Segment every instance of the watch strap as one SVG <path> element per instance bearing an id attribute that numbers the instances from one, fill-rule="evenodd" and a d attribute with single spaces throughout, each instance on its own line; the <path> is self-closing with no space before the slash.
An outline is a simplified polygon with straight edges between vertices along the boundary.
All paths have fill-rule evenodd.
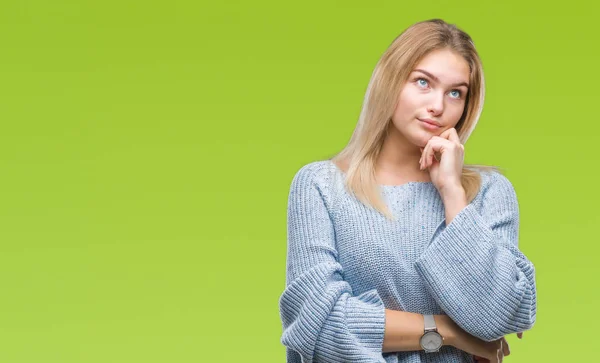
<path id="1" fill-rule="evenodd" d="M 430 314 L 424 314 L 424 330 L 427 331 L 437 331 L 437 327 L 435 321 L 434 316 Z"/>

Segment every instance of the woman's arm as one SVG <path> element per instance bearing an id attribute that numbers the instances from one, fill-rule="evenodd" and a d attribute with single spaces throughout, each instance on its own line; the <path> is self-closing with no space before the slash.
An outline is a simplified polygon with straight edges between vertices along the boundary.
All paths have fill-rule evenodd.
<path id="1" fill-rule="evenodd" d="M 386 309 L 385 314 L 386 319 L 385 324 L 385 331 L 383 345 L 383 352 L 413 351 L 422 350 L 419 340 L 424 333 L 424 318 L 422 314 L 409 312 Z M 454 342 L 455 334 L 450 319 L 444 315 L 434 315 L 438 331 L 444 339 L 444 345 L 452 345 Z"/>
<path id="2" fill-rule="evenodd" d="M 468 205 L 465 189 L 461 186 L 446 191 L 441 193 L 445 211 L 445 217 L 446 225 L 450 224 L 456 215 Z"/>
<path id="3" fill-rule="evenodd" d="M 344 271 L 338 260 L 338 253 L 335 242 L 335 233 L 327 207 L 328 183 L 321 181 L 317 170 L 309 164 L 296 173 L 291 185 L 288 204 L 288 226 L 286 286 L 280 298 L 280 312 L 283 328 L 281 342 L 287 349 L 287 362 L 320 363 L 348 362 L 365 363 L 385 363 L 382 352 L 385 324 L 385 305 L 375 288 L 357 295 L 344 278 Z"/>
<path id="4" fill-rule="evenodd" d="M 451 220 L 440 234 L 434 237 L 425 251 L 414 264 L 416 268 L 437 303 L 448 316 L 469 334 L 489 342 L 515 332 L 522 332 L 532 328 L 536 319 L 536 289 L 534 264 L 518 249 L 519 211 L 517 198 L 511 183 L 501 174 L 495 172 L 485 176 L 480 199 L 457 211 L 460 202 L 448 202 L 447 211 Z"/>

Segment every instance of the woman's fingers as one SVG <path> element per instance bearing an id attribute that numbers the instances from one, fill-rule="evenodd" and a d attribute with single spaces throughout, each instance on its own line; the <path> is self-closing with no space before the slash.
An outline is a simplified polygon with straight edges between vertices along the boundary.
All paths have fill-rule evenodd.
<path id="1" fill-rule="evenodd" d="M 446 131 L 449 131 L 449 135 L 448 139 L 458 144 L 461 144 L 460 139 L 455 128 L 452 128 Z"/>
<path id="2" fill-rule="evenodd" d="M 439 136 L 440 137 L 444 138 L 457 143 L 460 143 L 460 139 L 455 128 L 450 128 L 441 133 Z"/>
<path id="3" fill-rule="evenodd" d="M 485 356 L 488 358 L 481 358 L 483 359 L 487 359 L 488 362 L 493 363 L 501 363 L 504 357 L 503 346 L 503 338 L 490 342 L 484 344 L 486 352 Z"/>
<path id="4" fill-rule="evenodd" d="M 429 167 L 429 162 L 430 154 L 433 150 L 431 141 L 429 142 L 428 142 L 424 149 L 422 153 L 421 160 L 421 170 L 423 170 Z"/>
<path id="5" fill-rule="evenodd" d="M 434 155 L 436 151 L 437 150 L 434 150 L 433 146 L 431 146 L 429 151 L 427 167 L 430 167 L 433 163 Z"/>
<path id="6" fill-rule="evenodd" d="M 498 340 L 499 344 L 496 352 L 497 358 L 498 363 L 502 363 L 505 355 L 505 349 L 504 351 L 505 342 L 504 337 Z"/>
<path id="7" fill-rule="evenodd" d="M 510 355 L 510 350 L 509 345 L 504 336 L 502 339 L 502 345 L 504 356 L 506 356 Z"/>
<path id="8" fill-rule="evenodd" d="M 430 139 L 424 149 L 422 153 L 421 162 L 421 170 L 423 170 L 427 168 L 431 165 L 433 156 L 432 156 L 435 151 L 436 146 L 436 140 Z"/>
<path id="9" fill-rule="evenodd" d="M 431 147 L 431 142 L 429 142 L 426 146 L 424 151 L 423 158 L 423 169 L 426 169 L 428 166 L 428 162 L 429 154 Z"/>
<path id="10" fill-rule="evenodd" d="M 434 157 L 436 161 L 441 162 L 442 154 L 442 149 L 451 149 L 453 146 L 453 142 L 443 138 L 439 137 L 433 137 L 429 143 L 431 146 L 428 152 L 428 156 L 429 156 L 427 160 L 428 162 L 427 166 L 433 165 Z"/>
<path id="11" fill-rule="evenodd" d="M 428 168 L 434 163 L 434 159 L 439 162 L 441 161 L 442 149 L 449 149 L 457 145 L 464 151 L 464 145 L 460 144 L 460 139 L 455 128 L 450 128 L 442 133 L 438 136 L 433 136 L 422 150 L 420 165 L 421 170 Z"/>

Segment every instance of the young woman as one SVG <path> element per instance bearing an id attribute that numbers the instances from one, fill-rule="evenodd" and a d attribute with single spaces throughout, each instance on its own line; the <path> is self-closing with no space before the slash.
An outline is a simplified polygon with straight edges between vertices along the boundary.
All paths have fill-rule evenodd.
<path id="1" fill-rule="evenodd" d="M 378 62 L 370 80 L 357 126 L 347 146 L 331 159 L 312 162 L 300 168 L 292 180 L 288 203 L 288 238 L 286 287 L 279 301 L 283 330 L 281 341 L 286 346 L 287 362 L 500 362 L 510 353 L 504 335 L 532 329 L 536 316 L 536 293 L 534 264 L 518 249 L 519 208 L 513 185 L 496 168 L 463 164 L 465 143 L 477 123 L 484 102 L 484 78 L 480 59 L 470 37 L 455 26 L 438 19 L 416 23 L 396 38 Z"/>

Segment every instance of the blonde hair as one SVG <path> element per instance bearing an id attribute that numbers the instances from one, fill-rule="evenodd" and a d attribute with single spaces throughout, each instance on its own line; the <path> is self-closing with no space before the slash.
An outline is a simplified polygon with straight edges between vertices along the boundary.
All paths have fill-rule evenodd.
<path id="1" fill-rule="evenodd" d="M 455 26 L 440 19 L 432 19 L 414 24 L 395 38 L 376 65 L 367 88 L 358 122 L 350 140 L 346 146 L 330 159 L 337 165 L 347 165 L 345 185 L 356 198 L 366 205 L 374 208 L 390 219 L 394 217 L 383 200 L 375 178 L 375 165 L 393 115 L 402 86 L 418 62 L 430 52 L 439 49 L 450 49 L 463 57 L 470 66 L 470 79 L 464 112 L 455 127 L 462 144 L 466 142 L 476 125 L 483 109 L 485 86 L 481 61 L 470 36 Z M 481 165 L 468 165 L 464 164 L 460 181 L 466 192 L 469 204 L 478 193 L 481 183 L 480 171 L 499 171 L 498 167 Z"/>

